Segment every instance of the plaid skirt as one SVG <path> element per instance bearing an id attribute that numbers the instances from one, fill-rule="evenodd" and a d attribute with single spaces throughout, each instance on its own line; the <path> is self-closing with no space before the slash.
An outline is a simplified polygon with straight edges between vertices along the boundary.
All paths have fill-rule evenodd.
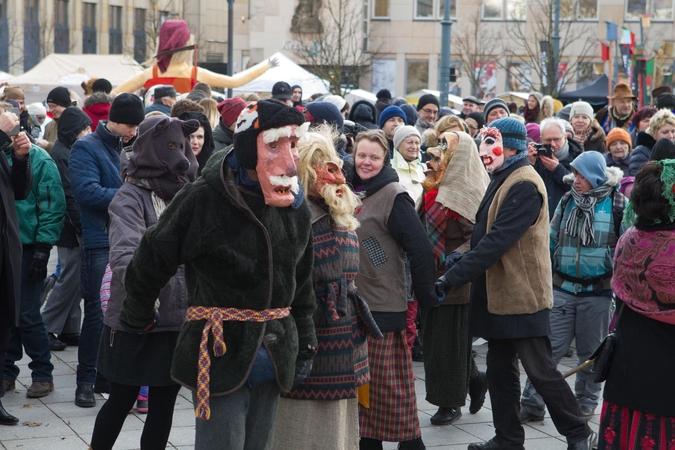
<path id="1" fill-rule="evenodd" d="M 599 435 L 598 450 L 675 450 L 675 418 L 643 413 L 637 410 L 633 410 L 605 401 L 603 404 L 599 428 Z"/>
<path id="2" fill-rule="evenodd" d="M 361 438 L 367 438 L 393 442 L 401 442 L 421 437 L 412 367 L 411 356 L 406 344 L 405 330 L 398 332 L 386 332 L 383 339 L 375 340 L 369 335 L 368 340 L 368 351 L 371 377 L 370 386 L 370 408 L 365 408 L 359 404 L 359 418 Z"/>

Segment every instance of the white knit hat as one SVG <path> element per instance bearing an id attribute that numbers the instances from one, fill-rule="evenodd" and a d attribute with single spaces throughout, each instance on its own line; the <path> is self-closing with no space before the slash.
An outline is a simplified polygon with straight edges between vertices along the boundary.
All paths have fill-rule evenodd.
<path id="1" fill-rule="evenodd" d="M 570 121 L 574 115 L 578 114 L 582 114 L 587 116 L 592 122 L 594 118 L 594 112 L 592 107 L 589 103 L 582 101 L 578 101 L 573 103 L 571 107 L 569 117 Z"/>
<path id="2" fill-rule="evenodd" d="M 29 105 L 28 104 L 27 111 L 30 116 L 31 115 L 41 116 L 46 115 L 46 110 L 45 106 L 41 103 L 33 103 Z"/>
<path id="3" fill-rule="evenodd" d="M 338 108 L 339 112 L 340 111 L 344 108 L 346 104 L 346 100 L 342 97 L 337 95 L 328 95 L 322 100 L 333 104 Z"/>

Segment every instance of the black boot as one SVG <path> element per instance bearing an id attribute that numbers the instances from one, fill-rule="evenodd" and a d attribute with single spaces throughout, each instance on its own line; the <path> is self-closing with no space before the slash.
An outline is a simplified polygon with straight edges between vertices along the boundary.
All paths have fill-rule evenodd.
<path id="1" fill-rule="evenodd" d="M 486 372 L 479 371 L 477 376 L 471 379 L 469 383 L 469 393 L 471 400 L 469 408 L 469 412 L 472 414 L 476 414 L 482 407 L 484 403 L 488 386 Z"/>
<path id="2" fill-rule="evenodd" d="M 383 450 L 383 447 L 382 442 L 383 441 L 374 439 L 368 438 L 361 438 L 359 442 L 359 450 Z"/>
<path id="3" fill-rule="evenodd" d="M 413 440 L 406 441 L 399 443 L 398 447 L 396 448 L 399 450 L 426 450 L 426 448 L 423 442 L 421 437 L 418 438 Z"/>
<path id="4" fill-rule="evenodd" d="M 19 418 L 16 417 L 10 414 L 6 411 L 2 405 L 1 401 L 0 403 L 0 425 L 15 425 L 19 422 Z"/>
<path id="5" fill-rule="evenodd" d="M 462 416 L 461 408 L 457 407 L 439 407 L 438 411 L 432 416 L 430 420 L 433 425 L 448 425 L 453 423 L 457 420 Z"/>

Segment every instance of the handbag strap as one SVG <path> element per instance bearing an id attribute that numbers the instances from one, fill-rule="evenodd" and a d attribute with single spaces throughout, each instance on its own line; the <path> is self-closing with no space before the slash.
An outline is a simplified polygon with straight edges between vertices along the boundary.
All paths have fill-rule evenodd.
<path id="1" fill-rule="evenodd" d="M 622 313 L 624 308 L 625 308 L 625 303 L 621 299 L 621 304 L 618 306 L 616 314 L 616 319 L 612 328 L 609 332 L 610 333 L 614 333 L 615 330 L 619 322 Z M 616 296 L 615 298 L 616 300 L 620 300 Z"/>

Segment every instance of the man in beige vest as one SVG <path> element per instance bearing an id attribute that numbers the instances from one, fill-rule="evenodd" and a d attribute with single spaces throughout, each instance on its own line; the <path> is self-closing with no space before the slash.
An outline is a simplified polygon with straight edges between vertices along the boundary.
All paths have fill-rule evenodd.
<path id="1" fill-rule="evenodd" d="M 518 357 L 530 379 L 546 403 L 557 430 L 567 438 L 569 450 L 589 450 L 595 434 L 590 429 L 571 390 L 558 370 L 551 354 L 549 311 L 552 306 L 552 291 L 547 194 L 544 184 L 527 159 L 526 130 L 523 124 L 513 118 L 502 118 L 495 121 L 481 131 L 480 155 L 492 179 L 477 212 L 469 251 L 438 280 L 437 290 L 457 289 L 472 282 L 469 327 L 471 336 L 480 336 L 488 341 L 487 374 L 496 436 L 487 442 L 470 444 L 468 450 L 524 450 L 524 432 L 518 413 L 520 389 Z"/>

